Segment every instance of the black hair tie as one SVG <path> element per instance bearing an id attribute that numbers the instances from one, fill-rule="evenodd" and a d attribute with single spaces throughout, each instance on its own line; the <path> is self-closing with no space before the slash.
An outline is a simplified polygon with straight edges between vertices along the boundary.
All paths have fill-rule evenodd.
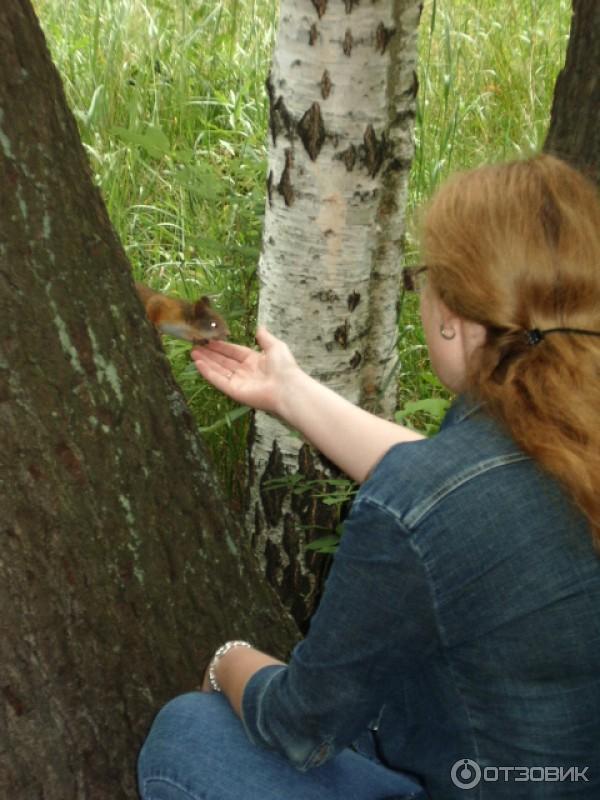
<path id="1" fill-rule="evenodd" d="M 600 337 L 600 331 L 593 331 L 584 329 L 572 328 L 556 328 L 541 330 L 536 328 L 526 331 L 527 341 L 529 345 L 534 346 L 540 343 L 548 334 L 557 333 L 568 333 L 581 335 L 596 336 Z"/>

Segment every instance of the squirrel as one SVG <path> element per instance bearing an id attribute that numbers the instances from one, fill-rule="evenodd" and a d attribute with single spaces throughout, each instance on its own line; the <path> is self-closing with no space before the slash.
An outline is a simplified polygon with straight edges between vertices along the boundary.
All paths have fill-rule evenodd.
<path id="1" fill-rule="evenodd" d="M 206 344 L 213 339 L 226 339 L 229 334 L 228 326 L 221 316 L 212 307 L 208 297 L 203 296 L 195 302 L 191 302 L 169 297 L 159 292 L 153 290 L 141 283 L 135 282 L 135 288 L 143 304 L 148 318 L 161 333 L 170 335 L 197 344 Z"/>

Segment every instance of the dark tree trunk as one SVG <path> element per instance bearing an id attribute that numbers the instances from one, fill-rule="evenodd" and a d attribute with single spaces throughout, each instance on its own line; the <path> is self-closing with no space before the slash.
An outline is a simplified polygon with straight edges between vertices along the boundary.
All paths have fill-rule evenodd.
<path id="1" fill-rule="evenodd" d="M 198 685 L 207 656 L 224 637 L 246 636 L 273 653 L 285 656 L 297 633 L 261 577 L 244 537 L 222 502 L 207 455 L 133 289 L 129 266 L 90 175 L 78 134 L 29 0 L 2 0 L 0 7 L 0 423 L 2 430 L 0 469 L 0 797 L 21 800 L 117 800 L 135 797 L 134 766 L 138 747 L 155 711 L 172 695 Z"/>
<path id="2" fill-rule="evenodd" d="M 596 0 L 573 0 L 573 12 L 570 36 L 565 65 L 558 78 L 555 89 L 550 126 L 544 147 L 545 151 L 557 155 L 574 164 L 600 184 L 600 3 Z"/>

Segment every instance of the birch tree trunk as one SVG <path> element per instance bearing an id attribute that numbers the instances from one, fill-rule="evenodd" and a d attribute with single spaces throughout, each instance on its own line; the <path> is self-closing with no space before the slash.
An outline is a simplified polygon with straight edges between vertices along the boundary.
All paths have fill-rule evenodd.
<path id="1" fill-rule="evenodd" d="M 168 698 L 199 685 L 207 658 L 224 638 L 248 637 L 268 651 L 286 657 L 297 632 L 259 570 L 246 538 L 224 504 L 207 454 L 134 291 L 129 266 L 91 179 L 78 133 L 28 0 L 1 0 L 0 11 L 0 423 L 3 437 L 0 452 L 0 798 L 8 800 L 134 800 L 136 754 L 155 712 Z"/>
<path id="2" fill-rule="evenodd" d="M 555 88 L 550 126 L 543 149 L 571 162 L 600 184 L 600 3 L 596 0 L 573 0 L 573 13 L 565 66 L 559 75 Z"/>
<path id="3" fill-rule="evenodd" d="M 302 367 L 353 402 L 389 417 L 394 407 L 395 391 L 390 379 L 397 331 L 397 304 L 407 182 L 412 158 L 416 91 L 417 28 L 421 10 L 421 0 L 380 0 L 374 3 L 332 0 L 282 0 L 279 33 L 268 87 L 270 98 L 270 143 L 267 206 L 261 259 L 259 321 L 288 342 Z M 329 473 L 326 465 L 293 434 L 271 417 L 257 413 L 250 459 L 252 486 L 250 519 L 255 531 L 255 545 L 270 579 L 302 625 L 311 614 L 315 600 L 314 564 L 303 555 L 305 541 L 334 523 L 331 512 L 282 488 L 269 489 L 269 481 L 300 471 L 310 480 Z"/>

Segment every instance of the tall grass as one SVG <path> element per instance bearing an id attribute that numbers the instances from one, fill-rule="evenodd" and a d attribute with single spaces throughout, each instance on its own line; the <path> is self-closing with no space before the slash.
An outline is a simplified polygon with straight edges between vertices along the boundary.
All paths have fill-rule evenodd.
<path id="1" fill-rule="evenodd" d="M 570 0 L 502 0 L 431 0 L 426 4 L 421 24 L 420 67 L 420 85 L 416 134 L 417 146 L 412 175 L 412 202 L 422 202 L 450 171 L 493 160 L 511 158 L 540 149 L 544 141 L 556 76 L 564 61 L 570 21 Z"/>
<path id="2" fill-rule="evenodd" d="M 276 7 L 265 0 L 35 0 L 35 5 L 80 128 L 82 139 L 112 220 L 128 252 L 136 278 L 160 290 L 185 297 L 208 293 L 228 320 L 235 341 L 252 340 L 257 296 L 256 267 L 260 246 L 266 171 L 266 134 L 268 110 L 264 88 L 275 31 Z M 188 361 L 188 346 L 175 340 L 163 339 L 176 375 L 202 428 L 214 426 L 234 406 L 199 379 Z M 244 461 L 245 431 L 243 424 L 223 425 L 208 435 L 222 473 L 231 488 Z"/>
<path id="3" fill-rule="evenodd" d="M 420 28 L 420 60 L 415 153 L 411 175 L 409 204 L 410 216 L 451 172 L 489 162 L 519 157 L 541 150 L 546 133 L 556 77 L 564 62 L 569 31 L 571 8 L 570 0 L 426 0 Z M 446 394 L 430 371 L 415 299 L 406 297 L 400 327 L 400 344 L 402 367 L 399 376 L 399 406 L 421 398 Z M 413 264 L 418 260 L 416 243 L 408 232 L 406 261 Z M 429 420 L 417 417 L 417 421 L 422 428 Z"/>
<path id="4" fill-rule="evenodd" d="M 252 341 L 257 291 L 255 280 L 264 205 L 268 109 L 264 86 L 275 34 L 277 7 L 271 0 L 33 0 L 78 122 L 95 176 L 137 276 L 161 290 L 191 296 L 208 292 L 230 321 L 235 340 Z M 564 59 L 570 15 L 570 0 L 426 0 L 420 31 L 420 87 L 410 201 L 411 209 L 426 199 L 444 177 L 454 169 L 536 150 L 543 142 L 555 79 Z M 202 427 L 218 426 L 209 436 L 230 489 L 236 484 L 245 441 L 244 423 L 219 425 L 230 405 L 196 377 L 190 367 L 185 344 L 166 340 L 165 344 L 175 372 Z M 405 297 L 401 324 L 399 388 L 399 404 L 441 392 L 429 370 L 414 300 Z M 407 261 L 415 259 L 416 244 L 408 237 Z"/>

